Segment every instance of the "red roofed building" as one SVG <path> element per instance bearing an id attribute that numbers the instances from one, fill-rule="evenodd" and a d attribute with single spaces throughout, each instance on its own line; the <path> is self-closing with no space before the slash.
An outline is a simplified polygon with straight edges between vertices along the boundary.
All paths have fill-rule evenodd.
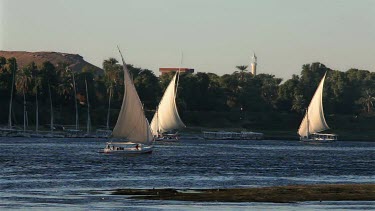
<path id="1" fill-rule="evenodd" d="M 194 69 L 190 68 L 159 68 L 159 73 L 160 71 L 161 75 L 172 72 L 176 72 L 180 70 L 181 73 L 194 73 Z"/>

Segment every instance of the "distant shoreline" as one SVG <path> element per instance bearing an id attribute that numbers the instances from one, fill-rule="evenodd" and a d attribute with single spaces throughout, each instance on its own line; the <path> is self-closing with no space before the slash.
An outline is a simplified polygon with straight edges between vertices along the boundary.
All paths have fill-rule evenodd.
<path id="1" fill-rule="evenodd" d="M 280 140 L 295 141 L 299 141 L 299 137 L 297 133 L 297 129 L 295 130 L 269 130 L 255 129 L 233 128 L 217 128 L 195 127 L 189 127 L 185 129 L 179 134 L 201 134 L 202 131 L 218 131 L 237 132 L 246 131 L 259 132 L 264 134 L 264 140 Z M 347 141 L 370 142 L 375 142 L 375 135 L 374 131 L 361 131 L 360 133 L 357 131 L 352 131 L 336 130 L 331 132 L 339 136 L 338 142 L 343 141 Z"/>
<path id="2" fill-rule="evenodd" d="M 208 202 L 262 202 L 285 203 L 312 201 L 375 201 L 375 184 L 321 184 L 319 185 L 295 185 L 271 187 L 249 188 L 209 189 L 126 189 L 118 189 L 113 191 L 111 195 L 125 195 L 132 199 L 155 200 L 168 200 L 185 201 Z"/>
<path id="3" fill-rule="evenodd" d="M 292 141 L 299 141 L 299 137 L 295 130 L 258 130 L 256 129 L 252 130 L 241 128 L 219 128 L 197 127 L 188 127 L 178 133 L 183 136 L 193 136 L 203 138 L 202 131 L 216 131 L 237 132 L 246 131 L 259 132 L 264 134 L 263 140 L 269 140 Z M 336 131 L 334 132 L 340 136 L 337 142 L 345 141 L 362 142 L 375 142 L 375 132 L 372 131 L 368 132 L 360 132 L 362 133 L 347 131 Z M 44 130 L 40 130 L 44 127 L 41 126 L 39 132 L 42 133 L 50 133 L 50 129 L 45 127 Z M 96 129 L 99 129 L 103 127 L 94 128 L 93 126 L 91 134 L 96 134 Z M 27 128 L 32 129 L 27 132 L 33 132 L 34 127 L 35 126 L 31 125 Z M 53 132 L 60 133 L 65 131 L 60 130 L 56 130 Z M 81 130 L 85 133 L 86 128 L 82 127 Z M 0 128 L 5 128 L 8 126 L 2 125 Z M 23 131 L 19 126 L 18 131 Z M 68 136 L 63 138 L 69 138 Z"/>

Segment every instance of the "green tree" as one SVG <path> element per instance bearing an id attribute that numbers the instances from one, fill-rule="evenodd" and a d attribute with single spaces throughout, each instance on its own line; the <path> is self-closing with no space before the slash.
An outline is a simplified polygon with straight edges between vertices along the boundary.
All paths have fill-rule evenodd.
<path id="1" fill-rule="evenodd" d="M 305 104 L 305 99 L 304 101 L 303 95 L 299 94 L 296 94 L 294 97 L 293 101 L 292 110 L 297 112 L 298 113 L 303 113 L 307 107 Z"/>
<path id="2" fill-rule="evenodd" d="M 56 89 L 59 83 L 58 77 L 55 66 L 50 62 L 48 61 L 45 62 L 43 62 L 39 72 L 40 77 L 42 78 L 41 85 L 42 85 L 41 90 L 41 95 L 42 97 L 46 102 L 49 98 L 49 85 L 50 83 L 52 96 L 57 92 Z"/>
<path id="3" fill-rule="evenodd" d="M 246 65 L 240 65 L 235 67 L 240 71 L 240 77 L 241 81 L 243 81 L 245 72 L 247 71 L 248 66 Z"/>
<path id="4" fill-rule="evenodd" d="M 367 113 L 371 113 L 374 105 L 373 103 L 375 100 L 375 94 L 374 90 L 372 90 L 368 89 L 364 91 L 361 97 L 355 102 L 363 106 L 363 110 Z"/>
<path id="5" fill-rule="evenodd" d="M 225 94 L 227 97 L 227 106 L 230 108 L 238 107 L 239 105 L 238 99 L 238 95 L 241 89 L 239 81 L 238 73 L 234 72 L 236 73 L 230 74 L 226 74 L 221 77 L 221 85 L 224 89 Z"/>
<path id="6" fill-rule="evenodd" d="M 24 117 L 24 130 L 26 130 L 26 124 L 27 120 L 26 111 L 27 113 L 26 106 L 26 95 L 29 90 L 29 86 L 31 81 L 31 73 L 29 69 L 27 68 L 23 68 L 23 69 L 17 72 L 16 79 L 16 89 L 19 94 L 23 95 L 23 99 L 24 109 L 23 113 Z"/>
<path id="7" fill-rule="evenodd" d="M 278 92 L 279 86 L 282 80 L 281 78 L 275 78 L 275 76 L 274 75 L 264 74 L 260 74 L 256 76 L 255 75 L 255 80 L 259 81 L 260 85 L 260 88 L 261 96 L 265 102 L 274 108 L 278 107 L 277 106 L 276 104 L 277 102 L 278 96 Z"/>
<path id="8" fill-rule="evenodd" d="M 107 88 L 108 104 L 107 118 L 106 125 L 107 130 L 109 129 L 110 119 L 111 101 L 113 97 L 113 90 L 119 80 L 119 71 L 121 70 L 121 66 L 117 63 L 119 62 L 114 58 L 109 58 L 108 60 L 104 60 L 103 63 L 103 68 L 105 72 L 105 74 L 104 81 Z"/>
<path id="9" fill-rule="evenodd" d="M 8 117 L 8 126 L 11 127 L 12 127 L 12 114 L 15 114 L 12 112 L 13 108 L 13 99 L 14 91 L 15 77 L 16 71 L 18 67 L 17 63 L 16 58 L 12 57 L 12 58 L 7 59 L 7 63 L 5 67 L 5 68 L 9 74 L 10 78 L 7 80 L 9 81 L 8 86 L 9 87 L 8 90 L 10 90 L 10 99 Z"/>
<path id="10" fill-rule="evenodd" d="M 220 76 L 217 75 L 212 73 L 207 73 L 207 74 L 209 78 L 209 83 L 207 93 L 207 107 L 209 110 L 220 111 L 226 111 L 228 110 L 227 101 L 227 97 L 225 94 L 225 90 L 221 85 L 221 80 Z"/>
<path id="11" fill-rule="evenodd" d="M 39 118 L 39 107 L 38 96 L 40 92 L 40 88 L 42 87 L 42 79 L 36 71 L 30 71 L 32 72 L 31 77 L 31 82 L 33 89 L 32 87 L 32 92 L 35 96 L 35 108 L 36 106 L 35 115 L 35 129 L 38 134 L 39 128 L 39 123 L 40 125 Z M 36 67 L 35 64 L 36 63 L 30 64 L 31 68 Z"/>
<path id="12" fill-rule="evenodd" d="M 1 57 L 0 55 L 0 70 L 1 70 L 5 67 L 6 63 L 6 58 L 5 57 Z"/>
<path id="13" fill-rule="evenodd" d="M 279 110 L 288 111 L 288 112 L 293 110 L 292 107 L 295 97 L 296 92 L 300 91 L 299 90 L 299 83 L 300 79 L 298 75 L 293 75 L 292 78 L 284 82 L 283 84 L 279 85 L 278 93 L 277 106 Z"/>
<path id="14" fill-rule="evenodd" d="M 145 109 L 154 110 L 158 104 L 157 99 L 157 93 L 160 93 L 159 88 L 159 83 L 158 79 L 154 74 L 152 71 L 145 69 L 139 69 L 141 70 L 136 72 L 138 72 L 136 76 L 134 76 L 134 83 L 141 100 L 144 103 Z"/>
<path id="15" fill-rule="evenodd" d="M 58 93 L 65 101 L 69 100 L 73 98 L 74 100 L 74 89 L 73 91 L 74 86 L 72 77 L 72 73 L 68 71 L 65 71 L 60 73 L 59 82 L 58 86 L 57 84 L 57 89 Z"/>

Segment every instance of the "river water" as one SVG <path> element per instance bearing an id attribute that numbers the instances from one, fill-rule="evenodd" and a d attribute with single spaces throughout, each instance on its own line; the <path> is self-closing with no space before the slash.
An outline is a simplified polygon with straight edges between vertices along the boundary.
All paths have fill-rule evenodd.
<path id="1" fill-rule="evenodd" d="M 347 209 L 354 210 L 375 209 L 375 202 L 311 202 L 279 204 L 275 203 L 217 203 L 133 200 L 126 197 L 110 195 L 111 190 L 118 188 L 215 188 L 256 187 L 295 184 L 354 183 L 375 183 L 375 142 L 338 142 L 327 144 L 307 144 L 295 141 L 278 141 L 266 140 L 262 141 L 182 140 L 177 143 L 157 142 L 153 154 L 137 156 L 117 156 L 98 153 L 100 149 L 104 147 L 106 140 L 100 139 L 52 139 L 0 138 L 0 210 L 10 209 L 39 210 L 192 210 L 339 210 Z"/>

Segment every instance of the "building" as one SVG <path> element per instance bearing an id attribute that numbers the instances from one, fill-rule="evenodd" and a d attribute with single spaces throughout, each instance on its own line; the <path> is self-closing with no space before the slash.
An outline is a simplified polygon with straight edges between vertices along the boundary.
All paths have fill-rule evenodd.
<path id="1" fill-rule="evenodd" d="M 161 74 L 162 75 L 167 73 L 180 71 L 182 73 L 194 73 L 194 69 L 190 68 L 178 68 L 172 67 L 174 68 L 159 68 L 159 71 Z"/>
<path id="2" fill-rule="evenodd" d="M 253 62 L 251 64 L 251 73 L 255 76 L 256 75 L 257 67 L 257 58 L 254 52 L 252 59 L 253 59 Z"/>

